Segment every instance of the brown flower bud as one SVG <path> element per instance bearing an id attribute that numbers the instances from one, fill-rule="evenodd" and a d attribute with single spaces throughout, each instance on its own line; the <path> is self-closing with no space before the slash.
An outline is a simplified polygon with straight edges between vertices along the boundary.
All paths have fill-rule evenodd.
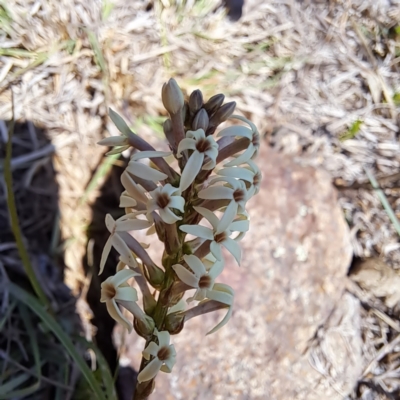
<path id="1" fill-rule="evenodd" d="M 213 96 L 204 104 L 204 107 L 208 113 L 210 115 L 218 109 L 222 104 L 225 98 L 226 97 L 222 94 L 218 94 Z"/>
<path id="2" fill-rule="evenodd" d="M 225 121 L 232 115 L 234 111 L 236 106 L 236 102 L 229 102 L 220 107 L 214 114 L 211 118 L 209 123 L 209 127 L 206 132 L 206 136 L 213 134 L 218 126 L 220 124 Z"/>
<path id="3" fill-rule="evenodd" d="M 150 317 L 146 315 L 144 322 L 134 317 L 133 326 L 137 334 L 142 337 L 146 339 L 151 339 L 155 326 L 154 320 Z"/>
<path id="4" fill-rule="evenodd" d="M 184 326 L 185 318 L 185 314 L 181 312 L 175 312 L 177 313 L 168 314 L 165 319 L 164 324 L 165 322 L 165 328 L 171 335 L 175 334 L 179 334 L 182 330 Z"/>
<path id="5" fill-rule="evenodd" d="M 148 266 L 144 268 L 144 273 L 147 280 L 155 289 L 159 290 L 161 289 L 164 278 L 164 271 L 155 265 L 151 265 L 153 266 Z"/>
<path id="6" fill-rule="evenodd" d="M 203 129 L 205 133 L 206 132 L 208 128 L 209 122 L 209 118 L 207 113 L 205 109 L 200 109 L 193 120 L 192 125 L 192 130 L 194 130 Z"/>
<path id="7" fill-rule="evenodd" d="M 201 91 L 197 89 L 198 90 L 193 91 L 190 96 L 189 99 L 189 109 L 193 116 L 195 114 L 202 108 L 203 104 L 203 96 Z"/>
<path id="8" fill-rule="evenodd" d="M 165 109 L 171 114 L 176 114 L 180 112 L 184 105 L 184 98 L 183 94 L 176 81 L 172 77 L 168 82 L 163 84 L 162 91 L 162 99 Z"/>

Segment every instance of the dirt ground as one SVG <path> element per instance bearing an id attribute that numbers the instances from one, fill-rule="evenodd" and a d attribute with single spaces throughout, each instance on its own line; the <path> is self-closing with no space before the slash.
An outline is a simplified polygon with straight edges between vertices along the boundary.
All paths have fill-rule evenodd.
<path id="1" fill-rule="evenodd" d="M 14 99 L 14 112 L 17 121 L 31 124 L 16 144 L 24 147 L 23 158 L 15 161 L 27 173 L 20 180 L 49 172 L 46 162 L 52 161 L 57 183 L 58 212 L 28 211 L 46 225 L 46 246 L 63 256 L 65 283 L 77 298 L 77 307 L 87 339 L 93 338 L 92 312 L 86 300 L 91 278 L 87 268 L 93 258 L 93 242 L 88 241 L 88 229 L 92 224 L 92 206 L 108 181 L 111 165 L 121 166 L 121 160 L 104 158 L 104 149 L 96 145 L 97 140 L 117 133 L 107 115 L 108 106 L 114 108 L 128 121 L 134 130 L 160 149 L 164 148 L 161 124 L 166 115 L 160 96 L 162 83 L 173 76 L 187 94 L 199 87 L 206 98 L 220 91 L 237 103 L 237 110 L 257 125 L 267 147 L 290 158 L 303 167 L 327 171 L 338 193 L 338 201 L 349 228 L 354 261 L 348 290 L 360 299 L 360 328 L 363 341 L 362 354 L 366 366 L 350 396 L 354 399 L 396 399 L 400 389 L 399 350 L 400 285 L 396 285 L 400 268 L 400 196 L 400 2 L 396 0 L 306 0 L 246 1 L 241 19 L 231 23 L 217 0 L 130 0 L 59 0 L 0 0 L 0 119 L 11 120 L 11 91 Z M 4 126 L 0 131 L 0 170 L 7 136 Z M 45 128 L 47 139 L 39 139 L 35 129 Z M 0 248 L 0 261 L 4 262 L 8 246 Z M 382 191 L 373 190 L 374 177 Z M 108 191 L 119 190 L 117 183 Z"/>

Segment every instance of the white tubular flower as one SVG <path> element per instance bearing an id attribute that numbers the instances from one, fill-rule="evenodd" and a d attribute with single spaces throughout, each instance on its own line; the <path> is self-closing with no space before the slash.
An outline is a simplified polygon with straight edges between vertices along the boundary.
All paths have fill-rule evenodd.
<path id="1" fill-rule="evenodd" d="M 158 210 L 161 218 L 165 223 L 169 224 L 173 224 L 183 218 L 176 215 L 171 209 L 176 209 L 183 213 L 185 203 L 184 198 L 179 195 L 179 189 L 174 187 L 170 184 L 166 184 L 165 186 L 158 187 L 154 190 L 149 193 L 151 198 L 147 203 L 147 208 L 148 212 L 152 212 Z"/>
<path id="2" fill-rule="evenodd" d="M 220 131 L 217 136 L 220 137 L 230 136 L 243 137 L 248 138 L 250 142 L 249 146 L 243 153 L 238 156 L 233 160 L 225 164 L 226 167 L 236 166 L 246 162 L 251 159 L 255 157 L 258 153 L 260 145 L 260 136 L 258 131 L 255 125 L 251 122 L 245 118 L 238 115 L 234 115 L 229 118 L 232 119 L 238 119 L 245 122 L 249 125 L 251 129 L 245 127 L 240 125 L 231 126 Z"/>
<path id="3" fill-rule="evenodd" d="M 101 302 L 106 303 L 107 311 L 114 320 L 120 323 L 130 332 L 132 331 L 132 325 L 122 313 L 118 305 L 118 301 L 130 302 L 136 303 L 138 298 L 136 289 L 129 286 L 126 281 L 131 278 L 138 275 L 136 272 L 128 269 L 123 269 L 116 273 L 115 275 L 108 278 L 101 284 Z"/>
<path id="4" fill-rule="evenodd" d="M 212 290 L 208 292 L 207 298 L 210 300 L 214 300 L 224 304 L 228 306 L 228 311 L 227 313 L 220 323 L 217 324 L 212 330 L 207 333 L 207 335 L 211 334 L 215 332 L 227 324 L 227 323 L 231 317 L 233 311 L 234 297 L 234 290 L 229 286 L 225 284 L 219 283 L 215 283 Z M 204 300 L 207 301 L 209 300 Z"/>
<path id="5" fill-rule="evenodd" d="M 213 179 L 210 183 L 210 186 L 217 182 L 223 181 L 227 183 L 227 185 L 219 185 L 211 186 L 199 192 L 198 197 L 202 199 L 216 200 L 223 199 L 227 199 L 231 201 L 226 208 L 223 216 L 220 221 L 219 229 L 226 230 L 234 219 L 238 212 L 241 213 L 245 212 L 245 206 L 249 197 L 245 183 L 243 181 L 228 177 L 221 177 Z"/>
<path id="6" fill-rule="evenodd" d="M 139 230 L 148 228 L 152 225 L 149 221 L 136 219 L 136 214 L 127 214 L 115 221 L 110 214 L 107 214 L 105 220 L 106 226 L 111 234 L 104 247 L 101 258 L 99 270 L 99 274 L 103 273 L 104 266 L 112 247 L 114 247 L 119 254 L 124 257 L 128 265 L 134 264 L 135 260 L 131 251 L 125 242 L 118 234 L 118 232 L 128 232 L 134 230 Z"/>
<path id="7" fill-rule="evenodd" d="M 154 342 L 150 342 L 149 344 L 142 353 L 144 358 L 148 360 L 153 357 L 149 364 L 140 372 L 137 378 L 139 383 L 153 379 L 160 370 L 164 372 L 170 373 L 176 361 L 176 353 L 174 345 L 170 345 L 170 335 L 168 331 L 164 331 L 158 332 L 155 328 L 155 333 L 158 338 L 158 344 Z"/>
<path id="8" fill-rule="evenodd" d="M 199 258 L 193 255 L 185 255 L 183 258 L 193 272 L 191 272 L 186 268 L 179 264 L 173 265 L 172 267 L 180 280 L 189 286 L 197 289 L 193 296 L 186 301 L 189 303 L 194 300 L 201 301 L 208 297 L 208 294 L 213 287 L 215 279 L 222 271 L 224 266 L 222 261 L 216 261 L 208 272 L 206 268 Z"/>
<path id="9" fill-rule="evenodd" d="M 224 246 L 234 257 L 240 266 L 241 253 L 241 249 L 238 243 L 229 236 L 234 232 L 247 232 L 249 228 L 249 220 L 232 221 L 227 227 L 221 225 L 221 221 L 208 209 L 201 207 L 193 207 L 197 212 L 209 221 L 213 228 L 210 228 L 198 225 L 184 225 L 180 226 L 180 230 L 206 240 L 211 240 L 210 248 L 211 252 L 218 261 L 222 261 L 222 251 L 221 246 Z"/>
<path id="10" fill-rule="evenodd" d="M 253 196 L 259 192 L 261 183 L 262 175 L 258 167 L 254 161 L 250 160 L 246 162 L 249 166 L 239 167 L 232 167 L 224 168 L 220 169 L 217 173 L 218 175 L 223 176 L 239 179 L 244 181 L 250 183 L 250 185 L 247 190 L 248 192 L 249 198 Z"/>
<path id="11" fill-rule="evenodd" d="M 172 154 L 171 152 L 151 151 L 143 151 L 135 153 L 132 157 L 126 169 L 131 174 L 140 178 L 156 182 L 167 179 L 168 177 L 166 174 L 138 161 L 139 160 L 145 158 L 151 158 L 166 157 Z"/>
<path id="12" fill-rule="evenodd" d="M 181 192 L 187 189 L 192 183 L 201 169 L 208 170 L 213 169 L 216 164 L 216 160 L 218 153 L 218 146 L 213 137 L 211 136 L 206 137 L 203 129 L 199 129 L 195 131 L 187 131 L 186 138 L 179 143 L 176 156 L 181 157 L 181 153 L 185 150 L 193 150 L 193 151 L 184 168 L 181 178 L 179 188 Z M 211 160 L 203 165 L 204 159 L 206 156 Z"/>

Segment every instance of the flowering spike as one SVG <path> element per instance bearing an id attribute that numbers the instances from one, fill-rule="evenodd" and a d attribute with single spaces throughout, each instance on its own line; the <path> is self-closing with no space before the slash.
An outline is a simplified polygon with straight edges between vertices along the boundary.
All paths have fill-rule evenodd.
<path id="1" fill-rule="evenodd" d="M 176 81 L 172 78 L 162 87 L 162 100 L 170 116 L 162 125 L 171 152 L 158 151 L 131 130 L 121 116 L 110 109 L 110 116 L 122 135 L 101 140 L 99 144 L 113 147 L 109 154 L 117 154 L 131 147 L 135 150 L 121 178 L 124 190 L 120 197 L 120 207 L 125 210 L 125 215 L 115 220 L 108 213 L 105 220 L 110 236 L 104 247 L 99 268 L 101 273 L 111 249 L 115 249 L 120 256 L 115 275 L 102 282 L 101 301 L 105 303 L 111 316 L 131 332 L 133 329 L 146 340 L 135 396 L 148 399 L 154 387 L 154 379 L 159 371 L 171 372 L 176 360 L 175 348 L 170 343 L 170 334 L 178 334 L 183 330 L 185 322 L 193 317 L 223 309 L 227 314 L 208 334 L 215 332 L 227 323 L 232 314 L 235 294 L 230 286 L 217 282 L 224 268 L 223 247 L 233 256 L 239 265 L 241 260 L 240 242 L 249 228 L 249 217 L 246 211 L 247 200 L 259 191 L 261 174 L 254 160 L 259 150 L 260 136 L 254 124 L 242 116 L 234 115 L 235 101 L 223 104 L 225 97 L 222 93 L 211 97 L 205 104 L 200 90 L 195 90 L 186 101 Z M 145 245 L 132 236 L 139 229 L 147 236 L 156 233 L 164 248 L 159 267 L 150 256 L 152 241 Z M 225 120 L 236 120 L 244 124 L 225 127 L 218 134 L 218 143 L 212 135 Z M 143 296 L 143 305 L 138 305 L 136 289 L 128 285 L 128 280 L 133 276 Z M 133 321 L 122 312 L 120 306 L 133 317 Z M 185 302 L 196 305 L 185 310 Z M 169 164 L 172 157 L 164 159 L 172 155 L 176 161 Z M 196 238 L 186 238 L 188 233 Z M 194 290 L 188 297 L 187 290 Z"/>

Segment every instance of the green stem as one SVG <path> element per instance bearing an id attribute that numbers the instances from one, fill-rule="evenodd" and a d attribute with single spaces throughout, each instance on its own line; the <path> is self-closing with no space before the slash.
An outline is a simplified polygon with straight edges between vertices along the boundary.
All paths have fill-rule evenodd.
<path id="1" fill-rule="evenodd" d="M 4 168 L 4 174 L 7 192 L 7 201 L 10 217 L 11 226 L 16 242 L 19 254 L 20 255 L 25 272 L 32 286 L 35 293 L 43 306 L 50 308 L 50 304 L 36 276 L 29 258 L 29 256 L 24 244 L 19 222 L 13 188 L 13 184 L 11 164 L 12 152 L 12 139 L 14 132 L 14 128 L 15 120 L 14 122 L 14 115 L 8 133 L 8 140 L 6 148 L 6 154 Z"/>

